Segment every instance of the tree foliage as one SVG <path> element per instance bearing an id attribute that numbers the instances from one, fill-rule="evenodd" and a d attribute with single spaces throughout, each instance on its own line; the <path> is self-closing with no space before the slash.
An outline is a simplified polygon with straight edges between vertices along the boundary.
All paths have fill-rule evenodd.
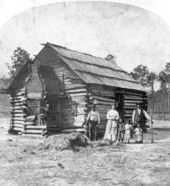
<path id="1" fill-rule="evenodd" d="M 155 91 L 153 90 L 154 86 L 154 82 L 157 78 L 157 77 L 156 73 L 152 72 L 150 72 L 147 66 L 139 65 L 137 67 L 133 69 L 133 73 L 132 71 L 129 75 L 131 75 L 132 78 L 139 82 L 142 86 L 146 87 L 151 88 L 152 91 Z"/>
<path id="2" fill-rule="evenodd" d="M 105 58 L 106 60 L 116 62 L 116 56 L 111 54 L 108 54 Z"/>
<path id="3" fill-rule="evenodd" d="M 158 80 L 160 81 L 161 86 L 161 90 L 166 91 L 168 87 L 168 86 L 170 83 L 170 63 L 168 63 L 170 62 L 166 63 L 165 69 L 160 72 L 158 76 Z"/>
<path id="4" fill-rule="evenodd" d="M 19 47 L 17 47 L 16 51 L 15 49 L 12 56 L 11 57 L 12 62 L 11 64 L 7 63 L 8 71 L 9 69 L 8 75 L 9 73 L 10 78 L 14 77 L 16 74 L 28 60 L 31 60 L 30 55 L 27 51 Z"/>

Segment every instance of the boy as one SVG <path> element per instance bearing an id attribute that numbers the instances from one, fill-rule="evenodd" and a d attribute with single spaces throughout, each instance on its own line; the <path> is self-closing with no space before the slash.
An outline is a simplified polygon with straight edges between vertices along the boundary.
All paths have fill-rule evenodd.
<path id="1" fill-rule="evenodd" d="M 125 143 L 129 143 L 130 140 L 132 135 L 132 128 L 133 130 L 132 124 L 131 126 L 129 121 L 126 121 L 125 124 L 125 130 L 124 141 Z"/>

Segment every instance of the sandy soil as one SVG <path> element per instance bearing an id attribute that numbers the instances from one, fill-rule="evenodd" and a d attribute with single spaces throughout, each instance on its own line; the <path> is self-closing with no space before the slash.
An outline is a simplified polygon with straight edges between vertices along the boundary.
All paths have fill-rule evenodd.
<path id="1" fill-rule="evenodd" d="M 59 151 L 53 150 L 41 150 L 37 148 L 38 144 L 44 140 L 44 137 L 8 135 L 7 132 L 6 121 L 2 121 L 0 127 L 0 133 L 1 137 L 0 144 L 0 185 L 5 186 L 43 186 L 47 185 L 64 186 L 70 185 L 79 186 L 108 186 L 119 185 L 126 186 L 124 185 L 136 186 L 151 185 L 155 186 L 158 185 L 164 186 L 165 185 L 170 186 L 170 131 L 168 128 L 165 130 L 154 129 L 154 143 L 150 144 L 151 134 L 145 134 L 143 144 L 121 144 L 109 146 L 98 146 L 93 143 L 93 147 L 81 148 L 79 152 L 74 152 L 70 150 Z"/>

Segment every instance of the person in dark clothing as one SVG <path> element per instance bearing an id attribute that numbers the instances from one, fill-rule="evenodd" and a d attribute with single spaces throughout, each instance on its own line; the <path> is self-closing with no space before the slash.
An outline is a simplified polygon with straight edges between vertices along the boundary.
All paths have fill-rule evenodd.
<path id="1" fill-rule="evenodd" d="M 93 105 L 88 115 L 86 121 L 87 119 L 87 136 L 88 136 L 90 140 L 95 140 L 96 142 L 97 134 L 97 128 L 100 122 L 100 116 L 98 111 L 96 111 L 95 106 L 96 105 Z"/>
<path id="2" fill-rule="evenodd" d="M 142 104 L 140 103 L 138 103 L 136 104 L 137 108 L 133 111 L 132 120 L 133 124 L 133 128 L 135 128 L 139 125 L 143 132 L 145 132 L 146 128 L 145 130 L 147 120 L 150 121 L 151 119 L 147 112 L 142 108 Z"/>

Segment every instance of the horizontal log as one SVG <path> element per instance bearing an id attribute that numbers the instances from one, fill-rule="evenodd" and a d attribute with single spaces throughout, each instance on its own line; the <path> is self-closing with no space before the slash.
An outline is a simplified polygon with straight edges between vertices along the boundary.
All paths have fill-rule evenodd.
<path id="1" fill-rule="evenodd" d="M 10 111 L 12 114 L 15 113 L 13 114 L 17 113 L 15 114 L 24 113 L 22 112 L 24 111 L 20 110 L 16 109 L 18 110 L 10 110 Z"/>
<path id="2" fill-rule="evenodd" d="M 40 130 L 48 128 L 45 126 L 32 126 L 28 125 L 30 126 L 26 126 L 26 130 L 29 129 Z"/>
<path id="3" fill-rule="evenodd" d="M 14 123 L 13 126 L 19 128 L 23 129 L 25 127 L 23 125 L 18 123 Z"/>
<path id="4" fill-rule="evenodd" d="M 126 116 L 131 117 L 132 117 L 132 114 L 128 113 L 124 113 L 124 117 L 128 117 Z"/>
<path id="5" fill-rule="evenodd" d="M 73 90 L 79 88 L 84 88 L 88 87 L 84 84 L 71 84 L 73 85 L 69 85 L 65 86 L 65 90 Z"/>
<path id="6" fill-rule="evenodd" d="M 89 90 L 92 95 L 97 95 L 105 97 L 113 97 L 114 98 L 115 97 L 115 93 L 110 91 L 105 91 L 99 90 L 93 89 L 95 90 Z"/>
<path id="7" fill-rule="evenodd" d="M 99 100 L 97 104 L 100 105 L 110 105 L 111 107 L 111 104 L 115 104 L 115 101 L 111 102 L 101 101 Z"/>
<path id="8" fill-rule="evenodd" d="M 133 114 L 133 110 L 126 110 L 125 109 L 124 114 Z"/>
<path id="9" fill-rule="evenodd" d="M 84 102 L 80 102 L 74 103 L 71 99 L 71 101 L 67 99 L 65 100 L 64 100 L 60 102 L 60 106 L 64 107 L 65 106 L 71 106 L 76 104 L 76 106 L 80 107 L 87 106 L 87 102 L 82 101 Z"/>
<path id="10" fill-rule="evenodd" d="M 124 99 L 127 100 L 141 100 L 139 101 L 147 100 L 147 98 L 139 97 L 141 96 L 125 96 L 124 94 Z"/>
<path id="11" fill-rule="evenodd" d="M 44 132 L 41 130 L 27 130 L 23 133 L 28 134 L 42 134 Z"/>
<path id="12" fill-rule="evenodd" d="M 136 107 L 136 103 L 129 103 L 125 102 L 124 105 L 125 107 L 129 106 L 137 108 Z"/>
<path id="13" fill-rule="evenodd" d="M 79 99 L 84 98 L 84 97 L 90 95 L 87 93 L 76 93 L 78 94 L 74 93 L 75 94 L 71 93 L 73 94 L 70 93 L 69 94 L 71 98 L 74 97 L 78 97 Z"/>
<path id="14" fill-rule="evenodd" d="M 22 117 L 26 116 L 26 114 L 25 114 L 13 114 L 14 118 L 15 116 Z"/>
<path id="15" fill-rule="evenodd" d="M 19 106 L 23 106 L 23 103 L 11 103 L 11 107 Z"/>
<path id="16" fill-rule="evenodd" d="M 136 92 L 132 92 L 125 90 L 119 90 L 121 91 L 116 90 L 116 93 L 120 93 L 126 95 L 130 95 L 139 96 L 143 97 L 147 95 L 145 94 L 142 92 L 143 93 Z"/>
<path id="17" fill-rule="evenodd" d="M 68 93 L 87 93 L 87 89 L 83 88 L 84 89 L 80 88 L 76 88 L 78 89 L 68 90 L 65 91 Z"/>
<path id="18" fill-rule="evenodd" d="M 20 124 L 22 124 L 23 126 L 24 122 L 24 121 L 13 120 L 12 122 L 15 124 L 15 123 Z"/>
<path id="19" fill-rule="evenodd" d="M 78 128 L 80 129 L 65 129 L 61 130 L 62 133 L 66 133 L 79 132 L 83 132 L 87 131 L 83 128 Z"/>
<path id="20" fill-rule="evenodd" d="M 24 91 L 22 91 L 14 95 L 17 96 L 21 96 L 26 95 L 26 92 Z"/>
<path id="21" fill-rule="evenodd" d="M 12 110 L 16 110 L 19 109 L 19 110 L 23 108 L 23 106 L 10 106 L 11 111 Z"/>
<path id="22" fill-rule="evenodd" d="M 134 104 L 138 103 L 141 103 L 141 101 L 139 100 L 124 100 L 125 105 L 127 103 L 136 103 Z"/>
<path id="23" fill-rule="evenodd" d="M 110 102 L 114 102 L 116 100 L 107 98 L 100 96 L 92 96 L 94 95 L 91 96 L 88 98 L 93 100 L 96 99 L 102 101 Z"/>
<path id="24" fill-rule="evenodd" d="M 19 103 L 23 103 L 28 100 L 24 99 L 26 100 L 19 99 L 17 100 L 11 100 L 10 103 L 12 104 Z"/>
<path id="25" fill-rule="evenodd" d="M 14 98 L 21 97 L 25 96 L 26 98 L 26 93 L 21 94 L 19 95 L 15 93 L 14 94 L 10 94 L 10 98 Z"/>
<path id="26" fill-rule="evenodd" d="M 36 123 L 27 121 L 23 124 L 26 125 L 34 125 Z"/>

